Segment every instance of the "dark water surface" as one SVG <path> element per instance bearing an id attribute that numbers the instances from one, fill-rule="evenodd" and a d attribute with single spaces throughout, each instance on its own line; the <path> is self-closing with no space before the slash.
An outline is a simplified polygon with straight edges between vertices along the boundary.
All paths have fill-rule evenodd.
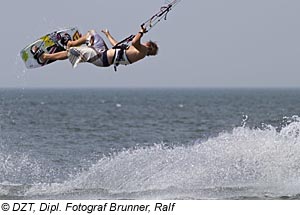
<path id="1" fill-rule="evenodd" d="M 24 90 L 2 89 L 0 93 L 0 199 L 26 198 L 41 199 L 262 199 L 298 199 L 300 192 L 300 121 L 298 116 L 300 112 L 300 89 L 72 89 L 28 89 Z"/>

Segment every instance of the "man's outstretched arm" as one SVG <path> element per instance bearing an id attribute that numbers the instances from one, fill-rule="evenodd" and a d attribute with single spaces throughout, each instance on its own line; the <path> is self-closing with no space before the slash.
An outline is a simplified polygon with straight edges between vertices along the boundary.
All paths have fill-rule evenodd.
<path id="1" fill-rule="evenodd" d="M 110 33 L 107 29 L 103 30 L 102 29 L 102 34 L 103 32 L 108 39 L 112 46 L 114 46 L 119 42 L 113 38 Z"/>
<path id="2" fill-rule="evenodd" d="M 132 41 L 132 46 L 134 46 L 137 50 L 141 50 L 142 45 L 141 43 L 141 39 L 143 35 L 146 31 L 143 27 L 142 27 L 140 31 L 136 34 Z"/>

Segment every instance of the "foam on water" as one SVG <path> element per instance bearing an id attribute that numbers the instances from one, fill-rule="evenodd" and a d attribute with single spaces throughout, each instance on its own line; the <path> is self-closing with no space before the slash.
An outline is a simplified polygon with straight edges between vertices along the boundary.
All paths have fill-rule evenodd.
<path id="1" fill-rule="evenodd" d="M 72 176 L 67 181 L 56 183 L 40 183 L 35 180 L 30 186 L 24 187 L 24 195 L 27 199 L 31 197 L 52 198 L 132 198 L 136 199 L 159 198 L 177 199 L 186 198 L 190 199 L 223 198 L 278 198 L 282 196 L 294 196 L 300 193 L 300 156 L 300 121 L 296 116 L 280 129 L 270 126 L 265 126 L 261 128 L 249 128 L 245 126 L 235 128 L 230 132 L 225 132 L 204 141 L 197 140 L 194 145 L 168 147 L 163 144 L 157 144 L 151 147 L 142 147 L 124 151 L 102 158 L 84 171 Z M 0 173 L 4 172 L 1 181 L 8 181 L 12 176 L 20 178 L 29 176 L 36 179 L 37 175 L 42 172 L 44 167 L 37 163 L 32 164 L 23 157 L 23 162 L 17 163 L 17 157 L 11 157 L 7 166 L 2 151 L 0 157 L 1 163 L 5 163 L 0 168 Z M 4 185 L 0 189 L 0 195 L 8 195 Z M 36 168 L 35 172 L 29 173 L 26 168 Z"/>

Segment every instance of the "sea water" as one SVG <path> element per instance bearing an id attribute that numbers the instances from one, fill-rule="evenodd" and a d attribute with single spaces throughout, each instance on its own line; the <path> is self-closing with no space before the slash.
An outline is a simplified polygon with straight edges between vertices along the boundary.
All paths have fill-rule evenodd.
<path id="1" fill-rule="evenodd" d="M 300 194 L 300 111 L 300 89 L 19 89 L 1 89 L 0 94 L 0 199 L 300 199 Z"/>

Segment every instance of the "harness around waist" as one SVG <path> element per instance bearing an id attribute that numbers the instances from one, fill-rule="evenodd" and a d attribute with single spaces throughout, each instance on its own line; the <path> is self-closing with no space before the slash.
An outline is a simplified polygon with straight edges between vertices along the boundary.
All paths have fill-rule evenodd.
<path id="1" fill-rule="evenodd" d="M 115 66 L 119 66 L 120 64 L 125 65 L 131 64 L 131 63 L 126 54 L 126 50 L 130 47 L 128 45 L 122 44 L 122 45 L 115 47 L 114 46 L 115 51 L 114 60 L 113 62 Z"/>

